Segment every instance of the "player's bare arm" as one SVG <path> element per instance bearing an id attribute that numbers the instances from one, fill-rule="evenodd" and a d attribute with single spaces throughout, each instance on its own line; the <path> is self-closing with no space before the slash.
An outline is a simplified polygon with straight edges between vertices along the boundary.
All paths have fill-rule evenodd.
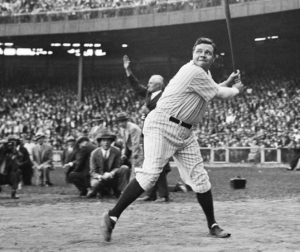
<path id="1" fill-rule="evenodd" d="M 246 88 L 247 87 L 243 85 L 241 81 L 239 82 L 235 82 L 237 83 L 233 85 L 232 88 L 237 88 L 239 91 L 239 93 L 245 92 L 244 91 Z"/>
<path id="2" fill-rule="evenodd" d="M 217 96 L 216 94 L 215 98 L 224 99 L 229 99 L 241 93 L 242 93 L 243 89 L 244 89 L 244 85 L 240 82 L 238 83 L 233 85 L 233 87 L 227 87 L 219 86 Z"/>

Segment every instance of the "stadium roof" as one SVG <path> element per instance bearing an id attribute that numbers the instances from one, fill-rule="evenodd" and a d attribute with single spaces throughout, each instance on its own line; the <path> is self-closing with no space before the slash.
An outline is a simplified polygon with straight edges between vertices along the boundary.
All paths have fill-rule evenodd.
<path id="1" fill-rule="evenodd" d="M 189 52 L 192 45 L 195 39 L 200 36 L 205 36 L 213 38 L 223 50 L 223 45 L 227 45 L 228 40 L 225 20 L 214 21 L 168 26 L 138 29 L 96 32 L 92 32 L 81 34 L 38 35 L 13 37 L 4 37 L 1 42 L 7 41 L 12 42 L 18 47 L 50 47 L 50 43 L 101 43 L 102 47 L 112 53 L 119 53 L 122 49 L 121 45 L 125 43 L 129 45 L 128 50 L 133 50 L 143 54 L 145 52 L 159 53 L 170 50 L 175 54 Z M 299 42 L 300 38 L 300 10 L 291 11 L 255 16 L 251 16 L 232 20 L 232 31 L 235 47 L 239 48 L 242 41 L 254 41 L 255 38 L 276 35 L 283 38 Z"/>
<path id="2" fill-rule="evenodd" d="M 118 30 L 114 31 L 90 32 L 82 34 L 33 35 L 1 38 L 0 42 L 14 42 L 14 47 L 29 48 L 42 48 L 45 50 L 52 50 L 55 57 L 73 57 L 66 52 L 71 48 L 65 47 L 51 47 L 51 43 L 96 43 L 101 44 L 101 48 L 106 54 L 105 58 L 118 58 L 124 54 L 128 54 L 136 58 L 143 58 L 151 56 L 169 57 L 187 60 L 191 58 L 191 50 L 196 39 L 201 36 L 210 37 L 215 41 L 218 47 L 219 51 L 229 55 L 230 51 L 225 19 L 214 21 L 167 26 L 138 29 Z M 232 31 L 234 52 L 237 58 L 237 65 L 243 65 L 243 58 L 249 58 L 255 48 L 264 45 L 273 49 L 280 54 L 286 54 L 286 51 L 291 52 L 297 51 L 300 59 L 299 47 L 300 43 L 300 9 L 282 12 L 263 15 L 251 16 L 240 18 L 236 18 L 232 20 Z M 263 41 L 255 42 L 255 38 L 267 38 L 278 37 L 278 40 L 267 39 Z M 128 44 L 126 48 L 122 47 L 122 44 Z"/>

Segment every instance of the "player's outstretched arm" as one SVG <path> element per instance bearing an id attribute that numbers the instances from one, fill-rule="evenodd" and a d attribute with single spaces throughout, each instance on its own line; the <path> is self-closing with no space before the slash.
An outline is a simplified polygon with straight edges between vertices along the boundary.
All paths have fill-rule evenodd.
<path id="1" fill-rule="evenodd" d="M 215 97 L 215 98 L 224 99 L 230 99 L 235 96 L 241 93 L 244 89 L 244 85 L 240 82 L 231 87 L 227 87 L 219 86 L 218 92 Z"/>
<path id="2" fill-rule="evenodd" d="M 133 73 L 132 72 L 130 68 L 130 60 L 128 56 L 126 55 L 124 55 L 123 58 L 123 62 L 124 68 L 126 72 L 126 75 L 129 76 Z"/>

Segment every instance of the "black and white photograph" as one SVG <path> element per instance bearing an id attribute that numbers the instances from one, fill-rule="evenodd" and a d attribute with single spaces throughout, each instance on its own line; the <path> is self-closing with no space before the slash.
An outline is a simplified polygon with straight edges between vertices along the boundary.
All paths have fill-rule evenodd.
<path id="1" fill-rule="evenodd" d="M 0 0 L 0 251 L 7 252 L 202 252 L 300 252 L 300 49 L 300 0 Z"/>

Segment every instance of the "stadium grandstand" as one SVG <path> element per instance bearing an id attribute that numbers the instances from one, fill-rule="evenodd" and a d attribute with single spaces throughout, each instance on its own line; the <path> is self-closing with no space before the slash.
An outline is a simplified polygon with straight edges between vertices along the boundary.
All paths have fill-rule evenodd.
<path id="1" fill-rule="evenodd" d="M 226 26 L 223 0 L 166 1 L 161 0 L 152 8 L 143 1 L 65 0 L 38 0 L 34 1 L 2 0 L 0 20 L 0 61 L 1 75 L 0 94 L 0 139 L 12 134 L 32 136 L 39 131 L 45 132 L 56 150 L 61 150 L 67 137 L 71 135 L 77 136 L 90 130 L 92 117 L 99 112 L 109 128 L 118 134 L 115 117 L 118 112 L 125 111 L 129 114 L 132 122 L 142 125 L 140 109 L 144 101 L 136 95 L 126 82 L 122 61 L 122 57 L 126 54 L 131 57 L 136 76 L 145 84 L 153 73 L 164 75 L 168 82 L 181 66 L 190 60 L 193 43 L 200 36 L 212 38 L 218 46 L 219 55 L 212 70 L 213 77 L 217 82 L 225 79 L 232 71 L 230 51 Z M 195 128 L 200 147 L 224 149 L 230 147 L 285 148 L 281 158 L 276 151 L 269 157 L 271 161 L 289 161 L 288 150 L 300 140 L 300 117 L 299 113 L 300 101 L 300 34 L 299 30 L 300 16 L 300 0 L 231 0 L 233 45 L 237 68 L 242 71 L 242 80 L 248 86 L 245 93 L 231 101 L 212 101 L 202 123 Z M 227 160 L 226 151 L 220 151 L 217 161 Z M 247 157 L 239 158 L 239 161 L 246 161 Z M 211 155 L 207 155 L 206 161 L 211 159 Z"/>

